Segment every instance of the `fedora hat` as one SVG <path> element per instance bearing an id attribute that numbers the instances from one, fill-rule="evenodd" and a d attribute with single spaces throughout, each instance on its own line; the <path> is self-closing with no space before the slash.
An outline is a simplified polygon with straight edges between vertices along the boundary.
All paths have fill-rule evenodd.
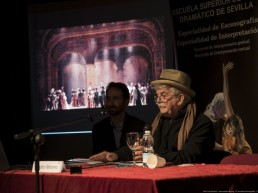
<path id="1" fill-rule="evenodd" d="M 182 92 L 190 96 L 190 97 L 194 97 L 196 93 L 190 88 L 191 84 L 191 78 L 185 73 L 181 71 L 174 69 L 165 69 L 163 70 L 162 71 L 160 77 L 158 80 L 151 81 L 151 85 L 155 86 L 156 85 L 168 85 L 176 88 Z"/>

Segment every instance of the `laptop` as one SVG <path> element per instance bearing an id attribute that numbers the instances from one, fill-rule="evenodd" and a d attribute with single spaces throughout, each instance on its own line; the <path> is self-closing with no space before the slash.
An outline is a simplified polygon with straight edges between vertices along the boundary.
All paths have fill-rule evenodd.
<path id="1" fill-rule="evenodd" d="M 6 156 L 4 149 L 2 145 L 2 143 L 0 140 L 0 171 L 3 170 L 8 169 L 10 167 L 9 164 L 9 163 Z"/>

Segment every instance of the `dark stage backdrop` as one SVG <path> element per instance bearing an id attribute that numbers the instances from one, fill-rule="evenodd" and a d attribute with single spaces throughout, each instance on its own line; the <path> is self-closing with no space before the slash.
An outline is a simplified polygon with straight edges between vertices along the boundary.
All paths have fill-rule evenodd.
<path id="1" fill-rule="evenodd" d="M 18 16 L 9 20 L 7 30 L 5 30 L 8 41 L 5 51 L 7 51 L 8 72 L 9 76 L 5 82 L 7 87 L 3 90 L 9 91 L 7 95 L 10 102 L 6 102 L 8 113 L 4 114 L 8 116 L 4 120 L 10 127 L 1 130 L 1 138 L 11 164 L 20 163 L 31 163 L 33 160 L 33 147 L 29 138 L 25 138 L 20 140 L 14 140 L 14 135 L 33 129 L 40 131 L 49 132 L 55 129 L 55 131 L 87 131 L 83 135 L 74 134 L 46 136 L 46 141 L 40 148 L 40 159 L 49 159 L 60 160 L 75 157 L 73 153 L 73 147 L 80 152 L 76 157 L 87 157 L 91 154 L 90 137 L 91 126 L 98 120 L 104 118 L 101 114 L 102 109 L 98 108 L 61 111 L 53 111 L 38 113 L 35 107 L 39 101 L 39 97 L 35 91 L 36 86 L 41 92 L 42 90 L 36 82 L 38 78 L 43 77 L 45 68 L 38 72 L 34 71 L 35 67 L 40 59 L 43 61 L 48 60 L 45 54 L 40 54 L 38 47 L 31 47 L 31 42 L 36 42 L 39 40 L 35 34 L 31 32 L 31 21 L 33 24 L 33 30 L 42 29 L 46 30 L 50 28 L 54 29 L 65 30 L 58 27 L 83 26 L 97 23 L 99 27 L 103 23 L 111 25 L 110 22 L 119 21 L 150 18 L 164 16 L 165 21 L 164 28 L 160 33 L 146 33 L 145 37 L 155 36 L 159 38 L 159 43 L 164 41 L 169 42 L 165 52 L 156 52 L 156 58 L 161 58 L 162 62 L 154 62 L 163 68 L 155 68 L 155 79 L 162 69 L 168 64 L 172 67 L 174 58 L 172 44 L 170 37 L 172 30 L 167 28 L 171 27 L 171 18 L 169 12 L 169 3 L 166 1 L 124 0 L 96 1 L 92 0 L 78 1 L 50 1 L 46 0 L 40 1 L 29 0 L 26 2 L 20 2 L 15 8 L 10 2 L 9 7 Z M 129 108 L 129 112 L 136 115 L 150 123 L 158 110 L 155 104 L 151 105 L 145 105 L 139 108 L 133 106 Z M 36 21 L 40 21 L 43 13 L 48 13 L 51 15 L 44 23 Z M 69 151 L 66 147 L 59 149 L 63 145 L 67 144 L 67 139 L 70 139 L 71 145 Z M 51 65 L 48 71 L 55 71 L 51 74 L 59 74 Z M 157 45 L 151 47 L 152 53 L 157 51 Z M 44 80 L 44 84 L 50 86 L 48 77 Z M 94 121 L 87 118 L 92 115 L 94 116 Z M 78 8 L 86 11 L 84 12 L 77 12 Z M 17 27 L 16 23 L 22 23 L 21 27 Z M 36 14 L 31 17 L 31 11 Z M 58 84 L 54 88 L 61 88 Z M 143 27 L 141 27 L 146 30 L 149 26 Z M 79 119 L 83 121 L 72 122 Z M 154 63 L 153 56 L 150 60 Z M 50 152 L 57 152 L 52 154 L 50 157 Z M 30 9 L 34 7 L 35 5 L 36 9 Z M 55 35 L 51 31 L 50 34 Z M 166 34 L 164 38 L 162 34 Z M 61 127 L 54 127 L 61 125 Z"/>
<path id="2" fill-rule="evenodd" d="M 257 48 L 258 42 L 257 28 L 258 6 L 256 0 L 222 0 L 218 1 L 206 0 L 177 0 L 179 1 L 170 0 L 171 17 L 173 21 L 175 32 L 175 37 L 172 35 L 167 37 L 167 41 L 175 41 L 177 46 L 177 54 L 175 58 L 177 68 L 185 71 L 191 75 L 193 88 L 197 93 L 196 100 L 202 111 L 213 97 L 215 93 L 222 91 L 222 64 L 231 61 L 235 63 L 234 69 L 230 72 L 229 77 L 230 96 L 235 112 L 241 116 L 244 122 L 246 136 L 252 147 L 254 152 L 258 153 L 258 145 L 257 141 L 258 131 L 257 115 L 258 103 L 257 101 L 258 95 L 257 87 L 258 83 L 258 70 L 257 66 L 258 56 Z M 3 83 L 3 88 L 5 100 L 2 100 L 2 107 L 4 116 L 1 123 L 6 127 L 1 126 L 0 137 L 11 165 L 16 164 L 26 164 L 33 159 L 33 151 L 31 143 L 29 139 L 25 139 L 17 141 L 13 138 L 14 134 L 33 128 L 32 121 L 30 86 L 30 63 L 27 9 L 28 4 L 54 2 L 49 0 L 28 0 L 26 1 L 8 2 L 6 9 L 11 10 L 6 17 L 6 21 L 3 32 L 6 39 L 3 43 L 3 73 L 7 74 L 8 76 Z M 67 136 L 60 137 L 56 136 L 48 136 L 44 145 L 41 146 L 41 158 L 65 159 L 78 156 L 88 156 L 90 148 L 89 137 L 83 134 L 77 137 L 75 135 L 71 137 Z M 84 0 L 83 2 L 91 6 L 118 4 L 122 2 L 134 2 L 131 0 Z M 72 154 L 68 155 L 68 148 L 59 144 L 73 143 L 73 149 L 79 150 L 76 155 Z M 171 51 L 170 60 L 174 55 L 174 51 Z M 153 107 L 153 114 L 157 109 Z M 68 138 L 74 140 L 69 142 Z M 142 109 L 138 113 L 142 114 Z M 57 140 L 58 144 L 54 145 Z"/>
<path id="3" fill-rule="evenodd" d="M 186 0 L 174 1 L 170 0 L 170 4 L 175 31 L 176 37 L 175 37 L 177 48 L 178 63 L 177 68 L 187 72 L 192 78 L 192 84 L 193 88 L 197 93 L 196 100 L 199 106 L 204 110 L 206 106 L 213 98 L 217 92 L 223 92 L 222 63 L 234 62 L 234 68 L 229 73 L 229 87 L 230 97 L 234 111 L 237 114 L 242 118 L 244 124 L 246 137 L 254 152 L 258 152 L 258 124 L 257 120 L 258 98 L 258 62 L 258 2 L 255 0 L 228 0 L 210 1 L 206 0 L 190 1 Z"/>

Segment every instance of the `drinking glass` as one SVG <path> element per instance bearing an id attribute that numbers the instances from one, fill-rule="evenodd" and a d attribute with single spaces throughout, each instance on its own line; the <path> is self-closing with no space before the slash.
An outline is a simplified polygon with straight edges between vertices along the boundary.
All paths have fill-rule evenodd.
<path id="1" fill-rule="evenodd" d="M 129 132 L 131 133 L 127 133 L 126 136 L 126 140 L 128 147 L 132 150 L 133 160 L 133 165 L 135 165 L 135 152 L 134 152 L 136 147 L 139 146 L 140 142 L 140 134 L 137 132 Z"/>

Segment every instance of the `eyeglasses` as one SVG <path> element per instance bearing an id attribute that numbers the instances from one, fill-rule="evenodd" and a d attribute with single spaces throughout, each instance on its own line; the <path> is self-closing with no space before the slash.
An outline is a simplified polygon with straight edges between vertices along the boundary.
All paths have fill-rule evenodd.
<path id="1" fill-rule="evenodd" d="M 154 98 L 155 103 L 158 103 L 158 100 L 161 100 L 163 102 L 167 102 L 175 96 L 179 95 L 177 94 L 175 94 L 168 96 L 163 93 L 160 94 L 162 95 L 157 96 L 159 95 L 155 95 Z"/>

